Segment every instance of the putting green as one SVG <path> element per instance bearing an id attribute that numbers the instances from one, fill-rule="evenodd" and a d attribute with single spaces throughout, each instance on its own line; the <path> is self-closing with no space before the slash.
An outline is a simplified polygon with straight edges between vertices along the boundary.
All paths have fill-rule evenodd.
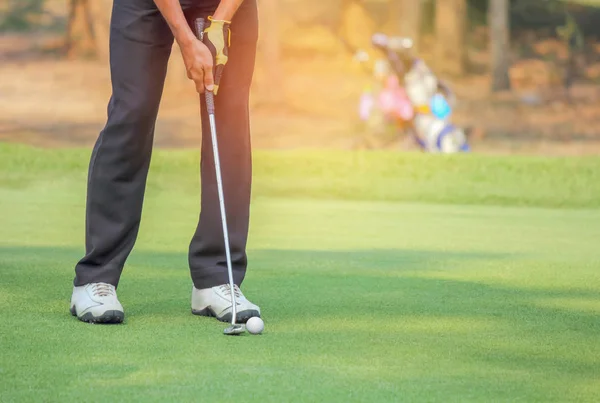
<path id="1" fill-rule="evenodd" d="M 513 195 L 514 182 L 497 173 L 500 165 L 547 164 L 551 173 L 561 171 L 555 164 L 580 169 L 578 160 L 513 160 L 491 159 L 439 160 L 412 155 L 411 166 L 420 164 L 434 182 L 449 172 L 438 168 L 447 164 L 459 171 L 469 165 L 488 172 L 496 183 L 495 192 L 514 202 L 501 205 L 483 201 L 466 205 L 451 194 L 437 204 L 417 202 L 418 195 L 430 194 L 428 179 L 416 178 L 412 190 L 383 197 L 384 185 L 374 175 L 372 185 L 356 186 L 365 195 L 352 201 L 334 190 L 326 194 L 327 173 L 308 173 L 294 186 L 283 178 L 300 176 L 301 167 L 279 171 L 262 169 L 281 155 L 258 154 L 249 251 L 251 266 L 243 290 L 263 308 L 266 328 L 262 336 L 224 337 L 224 324 L 189 314 L 190 287 L 186 251 L 198 215 L 197 190 L 187 187 L 193 182 L 195 154 L 158 152 L 151 176 L 139 240 L 123 275 L 118 294 L 127 312 L 124 326 L 86 325 L 67 314 L 74 265 L 82 253 L 86 150 L 39 151 L 0 145 L 0 169 L 8 168 L 0 186 L 0 401 L 224 401 L 403 401 L 477 402 L 486 401 L 598 401 L 600 364 L 600 211 L 593 206 L 594 173 L 589 172 L 563 186 L 589 188 L 591 193 L 565 195 L 557 184 L 554 195 L 548 191 L 553 176 L 520 177 L 521 182 L 539 183 Z M 461 179 L 472 190 L 488 186 L 471 179 Z M 367 161 L 381 161 L 376 155 L 360 155 Z M 597 164 L 597 160 L 582 160 L 585 167 Z M 332 153 L 331 160 L 343 160 L 343 155 Z M 352 185 L 338 177 L 341 188 Z M 399 175 L 410 188 L 409 176 Z M 368 178 L 368 167 L 358 177 Z M 369 192 L 379 196 L 366 201 Z M 324 164 L 326 152 L 317 158 Z"/>

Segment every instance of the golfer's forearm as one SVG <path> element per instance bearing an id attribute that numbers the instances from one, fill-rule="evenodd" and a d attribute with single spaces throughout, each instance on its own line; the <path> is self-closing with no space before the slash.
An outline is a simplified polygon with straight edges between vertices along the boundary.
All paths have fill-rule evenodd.
<path id="1" fill-rule="evenodd" d="M 179 45 L 183 45 L 197 39 L 187 22 L 179 1 L 180 0 L 154 0 L 155 3 L 168 24 L 175 38 Z"/>
<path id="2" fill-rule="evenodd" d="M 240 6 L 243 2 L 243 0 L 221 0 L 219 5 L 213 16 L 214 19 L 219 20 L 231 21 Z"/>

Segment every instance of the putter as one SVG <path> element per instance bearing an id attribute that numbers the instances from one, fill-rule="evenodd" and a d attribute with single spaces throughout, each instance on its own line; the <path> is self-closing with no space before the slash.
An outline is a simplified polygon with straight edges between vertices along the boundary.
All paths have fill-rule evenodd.
<path id="1" fill-rule="evenodd" d="M 236 300 L 233 276 L 227 223 L 222 180 L 218 147 L 215 117 L 215 112 L 214 93 L 211 91 L 205 91 L 205 98 L 209 119 L 211 134 L 218 192 L 221 218 L 223 229 L 224 240 L 228 273 L 232 308 L 231 325 L 223 331 L 225 335 L 239 335 L 245 332 L 245 326 L 241 324 L 236 324 L 237 315 L 236 308 Z M 203 41 L 204 35 L 204 30 L 205 22 L 203 18 L 198 18 L 195 22 L 197 34 L 200 41 Z"/>

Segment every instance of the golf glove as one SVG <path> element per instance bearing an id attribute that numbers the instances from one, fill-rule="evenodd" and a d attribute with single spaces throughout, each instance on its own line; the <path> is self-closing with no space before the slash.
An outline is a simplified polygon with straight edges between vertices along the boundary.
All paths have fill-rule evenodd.
<path id="1" fill-rule="evenodd" d="M 215 20 L 211 17 L 208 17 L 210 24 L 204 31 L 204 42 L 215 58 L 214 69 L 214 94 L 217 95 L 220 82 L 224 68 L 228 61 L 228 52 L 230 44 L 231 35 L 230 28 L 230 22 L 222 20 Z"/>

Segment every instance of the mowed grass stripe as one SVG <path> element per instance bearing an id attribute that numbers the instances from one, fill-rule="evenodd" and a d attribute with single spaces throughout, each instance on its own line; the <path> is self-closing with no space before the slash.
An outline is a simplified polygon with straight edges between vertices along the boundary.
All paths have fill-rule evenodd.
<path id="1" fill-rule="evenodd" d="M 377 151 L 367 152 L 333 151 L 256 151 L 254 155 L 254 196 L 354 200 L 405 201 L 452 204 L 535 206 L 579 208 L 600 208 L 600 157 L 545 157 L 466 155 L 444 156 Z M 32 182 L 57 181 L 73 178 L 84 184 L 91 151 L 82 149 L 44 150 L 21 145 L 0 144 L 0 187 L 9 188 L 25 187 Z M 154 155 L 148 187 L 162 190 L 198 193 L 199 152 L 195 150 L 157 150 Z"/>

